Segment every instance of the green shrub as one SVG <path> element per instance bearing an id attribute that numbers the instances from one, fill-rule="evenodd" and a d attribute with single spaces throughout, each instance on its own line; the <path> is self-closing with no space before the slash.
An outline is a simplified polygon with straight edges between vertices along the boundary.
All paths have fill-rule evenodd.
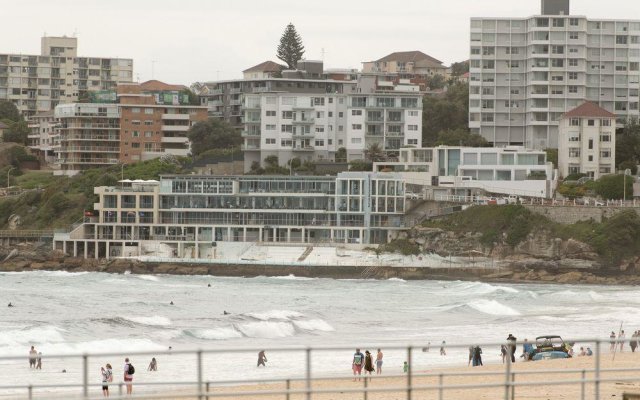
<path id="1" fill-rule="evenodd" d="M 416 255 L 420 254 L 420 248 L 418 244 L 412 243 L 407 239 L 396 239 L 379 247 L 380 252 L 393 253 L 399 253 L 406 256 L 409 255 Z"/>

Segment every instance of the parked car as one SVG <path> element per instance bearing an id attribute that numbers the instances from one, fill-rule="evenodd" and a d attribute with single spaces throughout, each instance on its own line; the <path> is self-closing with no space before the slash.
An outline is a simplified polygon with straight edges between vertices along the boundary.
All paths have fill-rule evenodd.
<path id="1" fill-rule="evenodd" d="M 405 194 L 406 198 L 413 200 L 417 200 L 423 198 L 420 195 L 412 192 L 408 192 L 408 190 Z"/>
<path id="2" fill-rule="evenodd" d="M 559 358 L 570 358 L 571 344 L 565 343 L 561 337 L 556 335 L 537 336 L 535 346 L 529 354 L 529 359 L 534 361 Z"/>

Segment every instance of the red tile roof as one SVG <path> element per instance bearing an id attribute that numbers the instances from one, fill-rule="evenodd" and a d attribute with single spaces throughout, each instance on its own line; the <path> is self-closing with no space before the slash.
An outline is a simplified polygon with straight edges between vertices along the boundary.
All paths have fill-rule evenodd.
<path id="1" fill-rule="evenodd" d="M 187 89 L 187 87 L 183 85 L 175 85 L 169 84 L 156 80 L 150 80 L 140 84 L 141 89 L 144 91 L 179 91 Z"/>
<path id="2" fill-rule="evenodd" d="M 590 102 L 585 102 L 579 106 L 567 112 L 563 116 L 563 118 L 582 117 L 592 117 L 611 118 L 615 118 L 615 114 L 612 113 L 594 103 Z"/>
<path id="3" fill-rule="evenodd" d="M 438 64 L 442 64 L 442 61 L 436 59 L 420 51 L 406 51 L 402 52 L 395 52 L 375 61 L 380 62 L 396 61 L 399 62 L 414 62 L 424 60 L 428 60 L 434 62 Z"/>
<path id="4" fill-rule="evenodd" d="M 264 62 L 249 68 L 243 71 L 243 73 L 252 72 L 279 72 L 287 68 L 282 65 L 272 61 L 266 61 Z"/>

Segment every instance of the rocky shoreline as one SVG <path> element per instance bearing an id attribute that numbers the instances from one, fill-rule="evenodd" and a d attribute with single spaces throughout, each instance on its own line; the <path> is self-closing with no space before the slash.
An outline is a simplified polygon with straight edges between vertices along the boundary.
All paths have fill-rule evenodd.
<path id="1" fill-rule="evenodd" d="M 93 272 L 147 274 L 203 275 L 243 277 L 294 275 L 304 277 L 343 279 L 386 279 L 395 278 L 407 280 L 454 280 L 477 281 L 496 283 L 543 283 L 615 285 L 640 285 L 640 275 L 636 274 L 635 265 L 627 269 L 614 271 L 582 265 L 580 267 L 568 266 L 557 260 L 524 259 L 520 258 L 516 260 L 500 259 L 495 262 L 497 266 L 492 268 L 468 266 L 462 267 L 457 266 L 433 268 L 421 267 L 400 267 L 382 266 L 378 267 L 354 266 L 267 265 L 233 264 L 148 263 L 127 259 L 101 260 L 66 257 L 62 253 L 51 250 L 49 245 L 24 243 L 10 248 L 0 248 L 0 272 L 42 271 Z"/>

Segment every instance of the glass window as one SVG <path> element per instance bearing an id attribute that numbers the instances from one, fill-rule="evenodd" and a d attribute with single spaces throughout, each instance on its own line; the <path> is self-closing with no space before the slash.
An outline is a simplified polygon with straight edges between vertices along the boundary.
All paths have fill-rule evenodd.
<path id="1" fill-rule="evenodd" d="M 481 165 L 497 165 L 497 153 L 482 153 L 481 156 Z"/>

